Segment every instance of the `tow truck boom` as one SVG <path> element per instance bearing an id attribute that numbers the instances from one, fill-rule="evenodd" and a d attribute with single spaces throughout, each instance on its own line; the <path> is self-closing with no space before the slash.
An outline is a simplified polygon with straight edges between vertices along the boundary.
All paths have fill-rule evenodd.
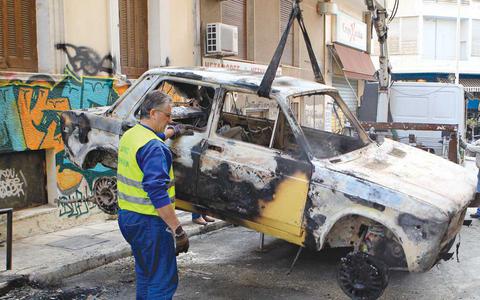
<path id="1" fill-rule="evenodd" d="M 387 12 L 385 8 L 379 5 L 377 1 L 373 0 L 365 0 L 365 3 L 371 15 L 372 22 L 375 29 L 380 47 L 379 62 L 380 67 L 377 73 L 379 84 L 379 94 L 377 108 L 377 122 L 388 122 L 389 102 L 389 90 L 391 74 L 391 68 L 389 60 L 387 42 L 388 31 L 387 22 Z"/>

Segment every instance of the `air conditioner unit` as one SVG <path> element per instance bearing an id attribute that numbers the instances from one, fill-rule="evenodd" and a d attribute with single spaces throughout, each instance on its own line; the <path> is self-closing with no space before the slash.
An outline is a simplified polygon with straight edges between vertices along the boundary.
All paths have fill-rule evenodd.
<path id="1" fill-rule="evenodd" d="M 221 23 L 208 23 L 206 29 L 206 56 L 233 56 L 238 55 L 238 28 L 235 26 L 228 25 Z"/>

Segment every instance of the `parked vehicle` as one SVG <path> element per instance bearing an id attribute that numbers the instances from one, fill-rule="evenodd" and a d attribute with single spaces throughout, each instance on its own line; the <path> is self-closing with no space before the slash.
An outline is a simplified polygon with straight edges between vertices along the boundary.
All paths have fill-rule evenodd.
<path id="1" fill-rule="evenodd" d="M 390 87 L 390 103 L 392 118 L 392 122 L 405 123 L 423 123 L 453 125 L 458 126 L 457 139 L 464 136 L 465 128 L 465 110 L 464 91 L 461 85 L 442 83 L 397 82 Z M 435 154 L 446 157 L 448 144 L 446 140 L 450 136 L 441 133 L 443 131 L 416 131 L 412 130 L 408 131 L 397 130 L 399 139 L 403 142 L 408 142 L 409 135 L 415 135 L 416 144 L 433 150 Z"/>
<path id="2" fill-rule="evenodd" d="M 71 161 L 81 168 L 90 168 L 99 163 L 116 169 L 119 137 L 138 121 L 136 113 L 148 90 L 159 89 L 171 95 L 175 102 L 173 121 L 193 125 L 195 134 L 167 142 L 173 154 L 177 197 L 176 208 L 206 214 L 265 233 L 314 250 L 320 250 L 325 247 L 352 247 L 353 251 L 341 261 L 338 276 L 339 285 L 351 297 L 369 299 L 379 297 L 387 285 L 387 269 L 399 269 L 414 272 L 427 271 L 447 254 L 462 226 L 466 211 L 475 194 L 476 178 L 460 166 L 421 150 L 387 139 L 381 145 L 371 141 L 356 119 L 348 109 L 335 88 L 301 79 L 279 76 L 274 80 L 270 99 L 259 97 L 256 92 L 262 79 L 261 75 L 216 69 L 194 68 L 162 68 L 146 72 L 113 106 L 63 112 L 62 117 L 62 133 L 66 151 Z M 99 207 L 111 213 L 115 213 L 115 182 L 111 177 L 100 184 L 95 196 Z M 296 119 L 299 107 L 307 118 L 300 122 Z"/>

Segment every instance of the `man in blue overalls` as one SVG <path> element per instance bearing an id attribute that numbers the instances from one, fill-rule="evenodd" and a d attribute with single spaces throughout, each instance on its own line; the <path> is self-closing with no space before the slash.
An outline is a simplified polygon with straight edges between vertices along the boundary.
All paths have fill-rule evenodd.
<path id="1" fill-rule="evenodd" d="M 123 236 L 131 246 L 133 255 L 135 259 L 135 268 L 137 284 L 136 291 L 137 299 L 171 299 L 176 291 L 178 280 L 176 257 L 179 253 L 188 251 L 189 243 L 187 235 L 181 226 L 174 209 L 175 192 L 171 153 L 168 147 L 164 142 L 166 138 L 177 137 L 186 132 L 181 125 L 165 130 L 167 124 L 171 121 L 172 101 L 169 96 L 159 91 L 151 91 L 146 97 L 139 109 L 140 123 L 125 132 L 119 143 L 117 176 L 119 213 L 119 226 Z"/>

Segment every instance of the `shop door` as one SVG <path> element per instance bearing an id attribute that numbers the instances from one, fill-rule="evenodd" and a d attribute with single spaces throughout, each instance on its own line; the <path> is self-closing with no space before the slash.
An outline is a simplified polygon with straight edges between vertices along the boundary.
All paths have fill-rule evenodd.
<path id="1" fill-rule="evenodd" d="M 19 209 L 37 206 L 47 203 L 45 155 L 45 150 L 33 151 L 17 152 L 0 154 L 0 208 L 10 208 Z"/>

